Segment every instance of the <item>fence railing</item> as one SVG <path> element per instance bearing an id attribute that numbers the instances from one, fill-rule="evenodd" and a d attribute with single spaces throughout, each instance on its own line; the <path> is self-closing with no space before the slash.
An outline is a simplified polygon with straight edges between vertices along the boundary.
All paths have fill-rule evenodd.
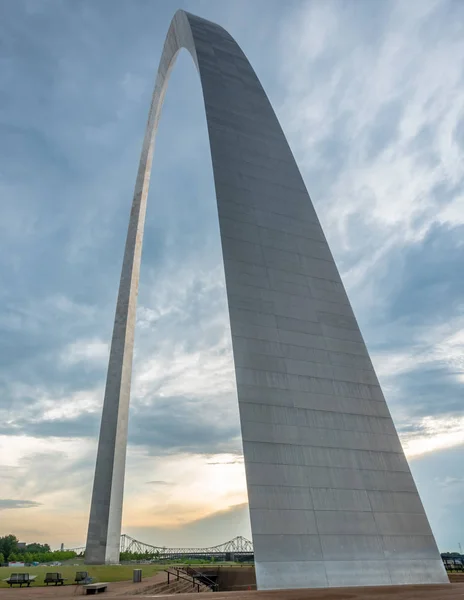
<path id="1" fill-rule="evenodd" d="M 217 591 L 217 583 L 213 581 L 206 576 L 201 573 L 189 568 L 192 572 L 188 572 L 182 568 L 173 568 L 171 569 L 164 569 L 167 574 L 167 581 L 168 585 L 169 585 L 174 577 L 175 582 L 181 579 L 192 583 L 192 587 L 197 587 L 197 592 L 200 592 L 200 585 L 204 585 L 208 587 L 213 591 Z"/>

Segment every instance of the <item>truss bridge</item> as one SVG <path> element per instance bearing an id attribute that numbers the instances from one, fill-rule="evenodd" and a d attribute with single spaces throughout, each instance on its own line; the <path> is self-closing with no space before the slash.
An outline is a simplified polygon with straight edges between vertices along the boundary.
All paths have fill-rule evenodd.
<path id="1" fill-rule="evenodd" d="M 185 547 L 173 548 L 161 547 L 148 544 L 139 541 L 125 534 L 121 535 L 121 552 L 131 552 L 133 553 L 155 555 L 160 558 L 179 558 L 183 557 L 200 558 L 214 557 L 227 559 L 228 555 L 253 557 L 253 547 L 252 542 L 242 536 L 238 536 L 231 540 L 215 546 L 200 548 Z"/>
<path id="2" fill-rule="evenodd" d="M 145 543 L 135 539 L 128 535 L 122 534 L 120 540 L 120 552 L 139 554 L 144 554 L 161 559 L 188 558 L 203 558 L 214 557 L 220 559 L 226 560 L 232 557 L 252 558 L 254 553 L 252 542 L 242 536 L 238 536 L 226 542 L 215 546 L 200 548 L 185 547 L 173 548 L 169 548 L 165 546 L 157 546 Z M 79 554 L 84 554 L 85 547 L 80 547 L 70 549 Z"/>

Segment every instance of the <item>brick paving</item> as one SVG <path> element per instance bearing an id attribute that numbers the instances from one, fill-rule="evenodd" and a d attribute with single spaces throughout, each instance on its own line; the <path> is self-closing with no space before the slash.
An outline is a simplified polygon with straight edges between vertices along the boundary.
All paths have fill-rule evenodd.
<path id="1" fill-rule="evenodd" d="M 362 588 L 342 588 L 299 590 L 260 591 L 234 592 L 220 592 L 213 595 L 207 594 L 195 594 L 195 600 L 464 600 L 464 587 L 462 583 L 444 585 L 433 585 L 397 586 Z M 175 596 L 177 600 L 192 600 L 192 596 L 188 594 L 180 594 Z M 126 596 L 125 600 L 141 600 L 141 596 Z M 144 598 L 161 598 L 161 596 L 144 596 Z"/>
<path id="2" fill-rule="evenodd" d="M 217 592 L 212 597 L 210 593 L 195 593 L 195 600 L 371 600 L 464 600 L 464 582 L 444 585 L 385 586 L 356 588 L 340 588 L 297 590 L 222 592 Z M 58 600 L 84 595 L 84 590 L 79 586 L 67 585 L 69 586 L 4 589 L 0 589 L 0 600 Z M 126 600 L 142 600 L 142 598 L 167 598 L 171 596 L 152 595 L 149 588 L 165 580 L 166 574 L 160 573 L 153 577 L 144 579 L 140 584 L 135 584 L 129 581 L 110 583 L 106 593 L 101 595 L 101 599 L 120 597 Z M 192 594 L 176 594 L 176 600 L 192 600 Z"/>
<path id="3" fill-rule="evenodd" d="M 83 587 L 79 585 L 51 586 L 34 587 L 33 583 L 30 588 L 15 586 L 11 588 L 4 588 L 0 589 L 0 600 L 53 600 L 68 599 L 77 596 L 85 596 Z M 119 596 L 127 596 L 136 597 L 140 600 L 140 594 L 153 586 L 166 580 L 166 574 L 162 571 L 151 577 L 144 578 L 142 582 L 135 584 L 131 581 L 112 582 L 108 584 L 108 589 L 106 593 L 97 595 L 100 598 L 112 597 Z"/>

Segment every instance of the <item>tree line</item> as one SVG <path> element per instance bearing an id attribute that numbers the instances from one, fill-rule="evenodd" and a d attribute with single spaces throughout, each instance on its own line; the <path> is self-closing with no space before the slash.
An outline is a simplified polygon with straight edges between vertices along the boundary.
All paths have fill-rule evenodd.
<path id="1" fill-rule="evenodd" d="M 12 534 L 0 537 L 0 565 L 6 562 L 21 562 L 30 563 L 37 562 L 42 563 L 67 560 L 76 557 L 76 552 L 67 550 L 65 551 L 51 551 L 49 544 L 41 544 L 36 542 L 28 544 L 20 548 L 17 537 Z"/>
<path id="2" fill-rule="evenodd" d="M 120 552 L 120 561 L 125 562 L 134 561 L 132 562 L 150 560 L 160 560 L 161 556 L 159 551 L 150 552 L 148 550 L 144 552 L 134 552 L 130 551 Z M 185 556 L 174 559 L 175 558 L 169 558 L 169 563 L 172 564 L 176 563 L 187 564 L 208 564 L 216 562 L 216 557 L 192 558 Z"/>

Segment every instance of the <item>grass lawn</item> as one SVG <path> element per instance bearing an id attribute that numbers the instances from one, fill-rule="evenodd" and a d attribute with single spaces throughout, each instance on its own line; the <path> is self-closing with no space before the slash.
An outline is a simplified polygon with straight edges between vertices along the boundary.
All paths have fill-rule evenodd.
<path id="1" fill-rule="evenodd" d="M 64 585 L 74 584 L 74 580 L 76 571 L 87 571 L 91 577 L 98 581 L 116 582 L 117 581 L 132 580 L 133 568 L 141 568 L 143 577 L 152 576 L 157 572 L 166 568 L 166 565 L 149 565 L 145 564 L 141 565 L 106 565 L 96 566 L 88 565 L 70 566 L 69 564 L 60 566 L 48 566 L 26 567 L 21 568 L 15 567 L 0 567 L 0 588 L 9 587 L 3 580 L 8 578 L 12 572 L 27 572 L 31 575 L 37 575 L 36 579 L 30 587 L 44 586 L 44 577 L 47 572 L 60 572 L 64 578 L 68 578 Z"/>

